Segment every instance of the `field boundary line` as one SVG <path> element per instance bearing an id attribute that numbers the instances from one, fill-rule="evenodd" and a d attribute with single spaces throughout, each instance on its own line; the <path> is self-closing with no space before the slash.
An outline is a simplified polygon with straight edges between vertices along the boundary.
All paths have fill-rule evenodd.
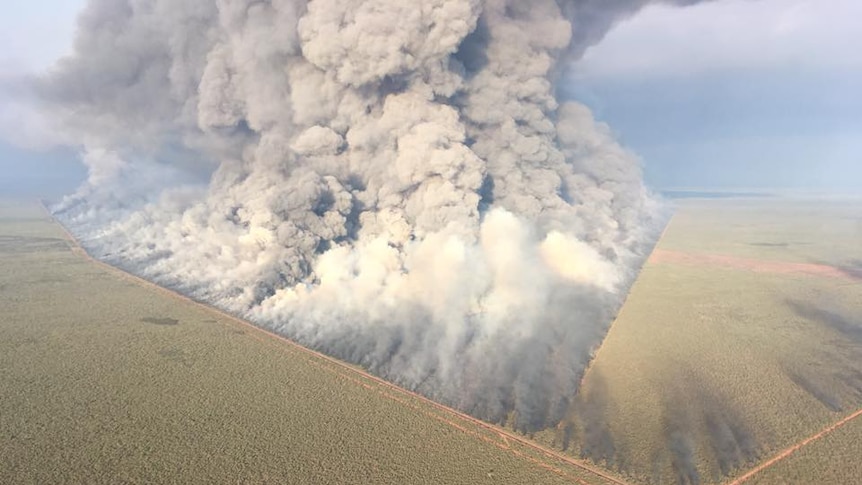
<path id="1" fill-rule="evenodd" d="M 661 249 L 654 252 L 653 257 L 654 264 L 669 264 L 690 267 L 707 267 L 711 269 L 720 269 L 738 271 L 745 271 L 759 274 L 776 275 L 799 275 L 809 277 L 827 278 L 848 281 L 850 285 L 857 284 L 862 278 L 838 267 L 826 264 L 809 263 L 751 258 L 724 254 L 693 252 Z"/>
<path id="2" fill-rule="evenodd" d="M 630 287 L 621 305 L 617 314 L 611 323 L 608 329 L 589 361 L 580 380 L 578 390 L 579 394 L 585 382 L 588 374 L 593 367 L 593 363 L 597 360 L 598 356 L 615 327 L 617 322 L 622 314 L 638 278 L 645 267 L 652 262 L 653 256 L 658 249 L 659 245 L 664 238 L 670 227 L 676 215 L 674 210 L 674 212 L 667 221 L 664 228 L 655 243 L 649 254 L 645 257 L 636 277 L 632 282 Z"/>
<path id="3" fill-rule="evenodd" d="M 406 400 L 387 392 L 387 388 L 378 387 L 341 372 L 337 369 L 318 361 L 309 359 L 310 363 L 320 369 L 358 385 L 422 414 L 429 418 L 443 423 L 475 438 L 486 442 L 500 449 L 554 473 L 562 477 L 576 482 L 580 485 L 591 485 L 580 478 L 537 458 L 510 447 L 508 441 L 504 444 L 478 432 L 470 429 L 452 420 L 445 417 L 420 408 L 417 404 L 411 403 Z M 265 339 L 261 334 L 256 334 L 255 339 L 266 344 L 278 344 L 281 342 L 271 339 Z M 278 349 L 288 351 L 295 351 L 294 349 L 284 346 L 279 346 Z"/>
<path id="4" fill-rule="evenodd" d="M 616 485 L 629 485 L 628 483 L 602 470 L 522 437 L 514 433 L 478 419 L 412 391 L 408 390 L 347 363 L 304 346 L 286 337 L 233 315 L 225 311 L 162 286 L 120 268 L 94 258 L 82 247 L 76 237 L 61 223 L 53 215 L 43 200 L 39 200 L 40 205 L 47 215 L 63 232 L 71 247 L 73 253 L 99 266 L 118 274 L 146 287 L 163 293 L 187 303 L 217 314 L 229 321 L 286 344 L 308 356 L 324 361 L 349 374 L 371 381 L 398 394 L 408 396 L 442 412 L 463 420 L 496 435 L 503 440 L 512 440 L 546 457 L 579 469 Z M 508 446 L 511 453 L 527 458 L 524 454 Z M 348 375 L 341 374 L 348 379 Z M 546 467 L 553 467 L 546 463 Z"/>
<path id="5" fill-rule="evenodd" d="M 862 416 L 862 407 L 855 412 L 828 426 L 817 433 L 808 437 L 797 443 L 783 450 L 768 460 L 728 483 L 728 485 L 739 485 L 745 482 L 764 470 L 782 461 L 790 456 L 800 449 L 808 445 L 821 439 L 825 436 L 839 429 L 860 416 Z"/>

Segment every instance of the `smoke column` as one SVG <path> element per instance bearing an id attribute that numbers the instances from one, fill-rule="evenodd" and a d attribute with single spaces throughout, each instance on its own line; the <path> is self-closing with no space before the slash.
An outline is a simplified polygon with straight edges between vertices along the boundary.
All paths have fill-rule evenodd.
<path id="1" fill-rule="evenodd" d="M 564 414 L 593 351 L 604 336 L 655 237 L 661 219 L 658 205 L 643 186 L 639 163 L 582 104 L 557 102 L 555 84 L 562 70 L 617 21 L 644 6 L 649 0 L 268 0 L 92 0 L 80 17 L 74 55 L 61 61 L 35 86 L 43 109 L 65 138 L 78 141 L 90 175 L 88 182 L 54 209 L 94 256 L 252 320 L 308 346 L 361 365 L 384 378 L 482 418 L 531 431 L 556 424 Z"/>

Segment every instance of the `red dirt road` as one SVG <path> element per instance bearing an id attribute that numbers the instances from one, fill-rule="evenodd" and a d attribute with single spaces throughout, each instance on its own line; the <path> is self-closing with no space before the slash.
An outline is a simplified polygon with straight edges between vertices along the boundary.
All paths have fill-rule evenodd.
<path id="1" fill-rule="evenodd" d="M 729 485 L 739 485 L 750 479 L 759 473 L 785 459 L 800 449 L 822 438 L 828 434 L 842 427 L 862 415 L 862 408 L 852 414 L 820 431 L 816 434 L 809 437 L 787 448 L 776 455 L 728 484 Z"/>
<path id="2" fill-rule="evenodd" d="M 84 250 L 62 224 L 58 223 L 69 241 L 72 251 L 96 264 L 145 286 L 218 314 L 230 323 L 253 331 L 252 337 L 259 341 L 282 345 L 285 350 L 305 354 L 312 364 L 412 409 L 422 414 L 512 454 L 536 466 L 541 467 L 580 485 L 590 484 L 553 464 L 568 465 L 608 482 L 618 485 L 627 485 L 625 482 L 596 467 L 540 445 L 509 431 L 489 424 L 388 382 L 338 360 L 304 347 L 286 338 L 207 305 L 196 301 L 93 258 Z M 858 281 L 862 279 L 832 266 L 815 264 L 757 260 L 724 255 L 689 253 L 655 248 L 648 260 L 651 264 L 675 264 L 740 270 L 771 274 L 802 275 Z M 741 485 L 763 471 L 789 457 L 800 449 L 820 439 L 862 415 L 861 409 L 817 433 L 783 450 L 773 457 L 728 483 L 728 485 Z M 544 461 L 522 451 L 529 450 L 549 460 Z M 513 442 L 521 446 L 521 450 L 514 448 Z"/>
<path id="3" fill-rule="evenodd" d="M 594 466 L 538 444 L 507 430 L 497 427 L 396 385 L 336 359 L 302 346 L 296 342 L 215 308 L 163 287 L 94 258 L 83 249 L 75 238 L 64 226 L 54 219 L 45 205 L 40 202 L 45 212 L 63 231 L 73 252 L 93 263 L 131 280 L 141 285 L 220 315 L 230 324 L 241 326 L 254 332 L 252 337 L 257 340 L 285 344 L 285 350 L 295 351 L 306 355 L 312 363 L 370 390 L 376 389 L 383 396 L 400 403 L 476 438 L 480 439 L 544 469 L 551 471 L 580 485 L 591 484 L 546 461 L 540 460 L 512 446 L 512 442 L 558 464 L 571 466 L 615 485 L 628 485 L 627 483 Z M 440 414 L 421 409 L 417 404 L 411 403 L 410 399 L 434 409 Z M 498 437 L 498 441 L 479 431 Z"/>
<path id="4" fill-rule="evenodd" d="M 725 255 L 691 253 L 660 249 L 655 249 L 648 261 L 654 264 L 676 264 L 688 266 L 706 266 L 714 268 L 720 268 L 750 271 L 757 273 L 762 273 L 786 275 L 802 275 L 860 281 L 860 278 L 833 266 L 808 263 L 798 263 L 751 259 Z"/>

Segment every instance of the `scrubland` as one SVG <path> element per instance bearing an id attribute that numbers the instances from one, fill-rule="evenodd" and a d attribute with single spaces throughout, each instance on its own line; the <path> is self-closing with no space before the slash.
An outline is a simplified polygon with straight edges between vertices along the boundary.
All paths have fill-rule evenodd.
<path id="1" fill-rule="evenodd" d="M 862 268 L 862 199 L 836 199 L 832 200 L 773 198 L 756 199 L 694 200 L 678 201 L 678 209 L 673 221 L 675 229 L 666 233 L 661 247 L 668 250 L 680 250 L 696 253 L 719 254 L 750 258 L 791 262 L 827 264 L 846 269 Z"/>
<path id="2" fill-rule="evenodd" d="M 279 483 L 312 484 L 507 483 L 604 483 L 602 479 L 516 443 L 508 443 L 494 431 L 481 428 L 421 401 L 394 391 L 231 320 L 224 315 L 174 297 L 72 253 L 63 233 L 35 204 L 5 203 L 0 204 L 0 429 L 0 483 Z"/>
<path id="3" fill-rule="evenodd" d="M 824 437 L 820 440 L 800 450 L 786 460 L 766 470 L 749 481 L 750 485 L 807 484 L 833 484 L 852 485 L 862 483 L 862 420 L 857 419 L 840 429 Z"/>
<path id="4" fill-rule="evenodd" d="M 210 482 L 285 483 L 608 483 L 605 479 L 431 405 L 234 322 L 225 315 L 182 300 L 73 253 L 61 230 L 34 204 L 0 203 L 0 387 L 0 483 Z M 846 277 L 764 273 L 714 265 L 648 262 L 588 372 L 563 424 L 530 437 L 606 468 L 634 483 L 728 483 L 777 453 L 862 407 L 862 219 L 858 207 L 834 202 L 811 206 L 794 201 L 685 201 L 659 246 L 665 250 L 774 261 L 823 264 L 842 268 Z M 755 475 L 748 484 L 858 483 L 861 424 L 858 419 Z"/>
<path id="5" fill-rule="evenodd" d="M 566 421 L 555 430 L 540 434 L 535 438 L 563 447 L 576 456 L 586 457 L 639 483 L 719 483 L 732 479 L 776 453 L 862 407 L 862 281 L 848 271 L 846 278 L 823 278 L 809 275 L 769 274 L 719 266 L 647 263 L 586 375 Z M 862 231 L 858 207 L 833 203 L 816 206 L 786 205 L 780 200 L 686 202 L 679 210 L 660 245 L 663 249 L 705 254 L 719 254 L 758 259 L 840 265 L 860 258 Z M 822 443 L 760 478 L 758 483 L 856 483 L 844 481 L 820 481 L 813 470 L 831 468 L 835 477 L 854 476 L 860 460 L 834 460 L 829 456 L 855 456 L 862 438 L 846 430 L 829 440 L 836 448 Z M 809 464 L 822 459 L 815 468 Z"/>

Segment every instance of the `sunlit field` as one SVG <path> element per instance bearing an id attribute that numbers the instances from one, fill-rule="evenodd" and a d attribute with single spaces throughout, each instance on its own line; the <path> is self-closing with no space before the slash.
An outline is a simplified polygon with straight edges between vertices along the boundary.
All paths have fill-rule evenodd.
<path id="1" fill-rule="evenodd" d="M 0 483 L 453 483 L 608 483 L 599 477 L 476 424 L 243 325 L 226 316 L 181 299 L 90 260 L 72 250 L 60 227 L 52 222 L 36 204 L 6 203 L 0 206 L 0 378 Z"/>
<path id="2" fill-rule="evenodd" d="M 853 420 L 772 464 L 769 459 L 862 408 L 862 280 L 860 274 L 862 227 L 854 202 L 792 202 L 777 200 L 683 201 L 591 365 L 565 423 L 529 437 L 576 459 L 569 463 L 519 440 L 365 376 L 357 370 L 307 352 L 224 315 L 95 262 L 83 255 L 37 204 L 5 202 L 0 205 L 0 296 L 4 313 L 0 330 L 0 455 L 0 483 L 108 482 L 121 481 L 321 483 L 732 483 L 741 476 L 749 483 L 851 483 L 858 473 L 859 420 Z M 581 458 L 612 472 L 606 478 L 581 467 Z M 746 475 L 761 464 L 770 465 L 751 476 Z"/>
<path id="3" fill-rule="evenodd" d="M 718 483 L 731 480 L 774 454 L 862 407 L 862 281 L 858 270 L 862 255 L 862 212 L 858 202 L 765 200 L 684 200 L 650 262 L 646 266 L 587 374 L 567 424 L 543 438 L 622 473 L 636 483 Z M 833 477 L 848 477 L 859 471 L 856 462 L 828 457 L 852 455 L 859 437 L 848 429 L 765 473 L 758 483 L 813 483 L 821 479 L 818 470 L 830 468 Z M 818 483 L 852 483 L 838 480 Z"/>

